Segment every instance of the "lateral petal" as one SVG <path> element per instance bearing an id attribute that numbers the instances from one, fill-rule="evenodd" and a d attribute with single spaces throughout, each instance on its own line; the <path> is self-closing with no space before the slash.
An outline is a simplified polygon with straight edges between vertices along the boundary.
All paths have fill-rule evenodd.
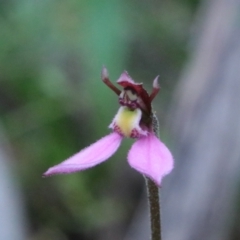
<path id="1" fill-rule="evenodd" d="M 139 138 L 132 146 L 128 154 L 128 161 L 131 167 L 150 178 L 160 187 L 161 181 L 164 176 L 171 172 L 174 164 L 172 155 L 168 148 L 152 133 L 147 136 Z"/>
<path id="2" fill-rule="evenodd" d="M 56 174 L 66 174 L 84 170 L 92 167 L 106 160 L 114 154 L 119 147 L 121 142 L 122 138 L 118 133 L 113 132 L 87 147 L 61 163 L 48 169 L 43 175 L 44 176 L 48 176 Z"/>

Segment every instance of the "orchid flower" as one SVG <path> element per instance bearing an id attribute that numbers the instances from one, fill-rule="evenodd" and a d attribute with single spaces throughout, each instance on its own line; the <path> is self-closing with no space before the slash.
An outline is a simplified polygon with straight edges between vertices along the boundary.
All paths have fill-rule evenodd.
<path id="1" fill-rule="evenodd" d="M 123 87 L 122 91 L 120 90 L 111 83 L 109 79 L 107 69 L 104 67 L 102 71 L 102 79 L 105 84 L 118 95 L 120 107 L 117 113 L 109 127 L 112 131 L 110 134 L 102 138 L 61 163 L 50 168 L 42 176 L 48 176 L 56 174 L 66 174 L 84 170 L 97 165 L 111 157 L 116 152 L 120 145 L 123 138 L 128 137 L 136 139 L 128 153 L 128 164 L 137 171 L 154 181 L 157 186 L 160 186 L 162 178 L 169 173 L 170 173 L 173 167 L 173 158 L 168 148 L 164 145 L 154 133 L 154 114 L 152 110 L 151 102 L 157 94 L 160 89 L 157 76 L 154 80 L 152 93 L 149 95 L 143 87 L 142 83 L 135 83 L 125 70 L 117 81 L 118 84 Z"/>

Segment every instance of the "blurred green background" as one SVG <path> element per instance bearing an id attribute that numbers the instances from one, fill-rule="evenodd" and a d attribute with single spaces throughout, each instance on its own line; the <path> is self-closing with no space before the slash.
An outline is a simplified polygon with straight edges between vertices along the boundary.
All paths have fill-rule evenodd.
<path id="1" fill-rule="evenodd" d="M 116 155 L 104 164 L 90 170 L 72 175 L 60 176 L 44 179 L 40 176 L 51 166 L 60 162 L 74 153 L 105 135 L 109 132 L 108 127 L 118 108 L 118 98 L 101 82 L 100 74 L 103 64 L 107 67 L 113 82 L 119 77 L 123 70 L 127 70 L 132 78 L 138 82 L 142 82 L 150 92 L 153 78 L 160 73 L 160 84 L 162 89 L 154 104 L 156 110 L 161 122 L 162 135 L 169 146 L 171 141 L 164 126 L 166 121 L 165 116 L 181 68 L 187 58 L 186 45 L 192 20 L 199 1 L 193 0 L 150 1 L 138 0 L 123 1 L 119 0 L 71 0 L 67 1 L 57 0 L 1 0 L 0 8 L 0 120 L 10 144 L 14 159 L 14 166 L 23 194 L 30 239 L 71 239 L 100 239 L 102 232 L 115 231 L 122 237 L 130 221 L 135 205 L 142 193 L 144 182 L 141 176 L 127 165 L 126 156 L 132 140 L 126 140 Z"/>

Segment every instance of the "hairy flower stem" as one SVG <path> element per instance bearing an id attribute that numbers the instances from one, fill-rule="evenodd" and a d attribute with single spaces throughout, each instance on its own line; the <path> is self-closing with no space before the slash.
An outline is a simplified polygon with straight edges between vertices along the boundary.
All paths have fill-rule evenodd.
<path id="1" fill-rule="evenodd" d="M 150 212 L 151 230 L 151 240 L 161 240 L 161 224 L 160 207 L 159 190 L 158 188 L 153 181 L 148 178 L 146 178 L 146 182 L 148 193 L 149 208 Z"/>
<path id="2" fill-rule="evenodd" d="M 155 183 L 150 179 L 146 177 L 145 176 L 147 190 L 148 192 L 148 198 L 150 215 L 151 231 L 151 240 L 162 240 L 161 235 L 161 211 L 160 204 L 159 189 Z M 155 114 L 153 114 L 152 119 L 152 124 L 153 130 L 156 136 L 159 137 L 159 127 L 158 120 Z"/>

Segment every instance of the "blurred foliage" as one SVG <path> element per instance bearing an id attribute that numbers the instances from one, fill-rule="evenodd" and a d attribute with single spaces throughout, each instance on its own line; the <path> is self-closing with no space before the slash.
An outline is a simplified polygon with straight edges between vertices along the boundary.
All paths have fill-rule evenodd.
<path id="1" fill-rule="evenodd" d="M 142 178 L 126 165 L 126 153 L 132 141 L 127 141 L 109 162 L 86 172 L 65 176 L 42 179 L 41 174 L 49 167 L 61 161 L 102 136 L 108 133 L 107 127 L 118 108 L 117 97 L 100 81 L 100 72 L 103 64 L 109 69 L 111 80 L 115 81 L 124 69 L 128 70 L 133 79 L 144 83 L 150 91 L 152 81 L 156 75 L 161 74 L 160 82 L 162 87 L 161 102 L 157 96 L 155 107 L 162 122 L 175 84 L 180 70 L 186 58 L 186 44 L 190 28 L 198 2 L 194 0 L 149 1 L 93 0 L 83 1 L 71 0 L 67 1 L 59 0 L 6 0 L 0 2 L 0 113 L 14 152 L 16 160 L 15 166 L 18 170 L 24 191 L 31 232 L 31 239 L 74 239 L 78 237 L 82 239 L 92 239 L 98 234 L 98 230 L 119 225 L 123 227 L 128 223 L 136 201 L 141 193 Z"/>

